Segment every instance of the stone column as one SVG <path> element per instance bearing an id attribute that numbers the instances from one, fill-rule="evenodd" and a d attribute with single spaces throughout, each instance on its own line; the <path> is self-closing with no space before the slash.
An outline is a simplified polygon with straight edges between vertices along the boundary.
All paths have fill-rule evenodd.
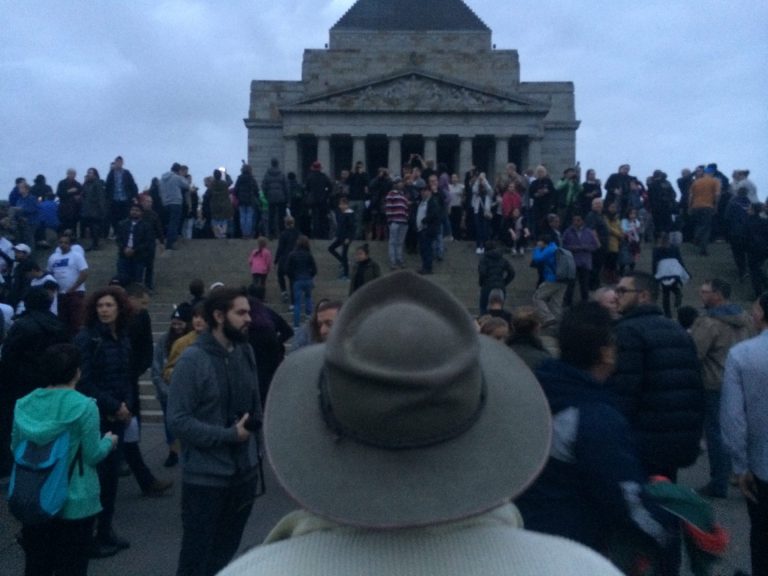
<path id="1" fill-rule="evenodd" d="M 331 160 L 330 137 L 326 136 L 318 136 L 317 159 L 322 165 L 322 171 L 331 177 Z"/>
<path id="2" fill-rule="evenodd" d="M 458 168 L 459 172 L 459 177 L 463 178 L 465 174 L 470 168 L 473 162 L 472 151 L 473 139 L 470 137 L 463 137 L 460 139 L 459 154 L 459 164 Z"/>
<path id="3" fill-rule="evenodd" d="M 534 168 L 542 162 L 542 142 L 543 138 L 538 136 L 533 136 L 528 139 L 527 161 L 525 166 L 519 168 L 520 173 L 529 167 Z"/>
<path id="4" fill-rule="evenodd" d="M 283 167 L 284 173 L 292 172 L 298 176 L 301 172 L 299 168 L 299 162 L 298 139 L 296 136 L 284 136 L 284 141 L 283 146 L 284 150 Z"/>
<path id="5" fill-rule="evenodd" d="M 509 136 L 496 136 L 495 143 L 495 155 L 493 181 L 495 181 L 497 175 L 505 173 L 506 165 L 509 161 Z"/>
<path id="6" fill-rule="evenodd" d="M 402 160 L 401 137 L 389 137 L 388 165 L 391 178 L 392 177 L 401 175 L 402 165 Z"/>
<path id="7" fill-rule="evenodd" d="M 434 137 L 428 137 L 424 136 L 424 152 L 423 157 L 424 161 L 433 160 L 435 169 L 437 168 L 437 139 Z"/>
<path id="8" fill-rule="evenodd" d="M 365 137 L 361 137 L 355 136 L 353 138 L 352 161 L 353 164 L 351 168 L 354 169 L 354 164 L 360 161 L 365 165 L 365 169 L 368 170 L 367 164 L 366 151 L 366 145 Z"/>

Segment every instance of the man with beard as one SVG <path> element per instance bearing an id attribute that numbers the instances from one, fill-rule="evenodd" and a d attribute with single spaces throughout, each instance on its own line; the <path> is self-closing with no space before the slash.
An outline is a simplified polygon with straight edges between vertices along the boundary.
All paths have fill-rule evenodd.
<path id="1" fill-rule="evenodd" d="M 177 575 L 213 575 L 228 563 L 236 553 L 253 504 L 259 482 L 259 451 L 257 431 L 262 421 L 256 362 L 248 340 L 250 308 L 246 294 L 241 290 L 222 287 L 213 290 L 205 302 L 204 314 L 209 328 L 182 355 L 173 372 L 169 394 L 167 419 L 172 432 L 182 443 L 183 482 L 182 495 L 183 535 Z"/>

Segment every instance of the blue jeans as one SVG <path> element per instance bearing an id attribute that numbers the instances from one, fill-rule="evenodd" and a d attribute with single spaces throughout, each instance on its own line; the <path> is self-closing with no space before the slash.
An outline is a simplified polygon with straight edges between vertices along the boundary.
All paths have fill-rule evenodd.
<path id="1" fill-rule="evenodd" d="M 239 546 L 243 531 L 252 510 L 256 488 L 256 480 L 225 487 L 202 486 L 184 483 L 182 487 L 182 513 L 183 535 L 176 576 L 213 576 L 228 564 L 234 556 Z"/>
<path id="2" fill-rule="evenodd" d="M 728 485 L 731 472 L 731 460 L 723 444 L 719 419 L 721 391 L 705 390 L 705 408 L 704 431 L 707 444 L 707 450 L 710 466 L 710 486 L 713 493 L 727 494 Z"/>
<path id="3" fill-rule="evenodd" d="M 394 267 L 403 265 L 403 250 L 405 238 L 408 228 L 408 222 L 391 222 L 389 225 L 389 235 L 388 252 L 390 265 Z"/>
<path id="4" fill-rule="evenodd" d="M 166 206 L 166 208 L 168 215 L 168 228 L 166 232 L 166 249 L 173 249 L 179 233 L 182 215 L 182 206 L 180 205 L 173 204 Z"/>
<path id="5" fill-rule="evenodd" d="M 254 214 L 254 208 L 251 206 L 241 206 L 239 208 L 240 224 L 242 237 L 247 238 L 253 236 Z"/>
<path id="6" fill-rule="evenodd" d="M 295 328 L 300 327 L 301 317 L 301 307 L 302 295 L 304 296 L 305 314 L 310 317 L 313 311 L 312 292 L 314 285 L 312 278 L 299 278 L 293 281 L 293 303 L 294 307 L 293 314 L 293 324 Z"/>

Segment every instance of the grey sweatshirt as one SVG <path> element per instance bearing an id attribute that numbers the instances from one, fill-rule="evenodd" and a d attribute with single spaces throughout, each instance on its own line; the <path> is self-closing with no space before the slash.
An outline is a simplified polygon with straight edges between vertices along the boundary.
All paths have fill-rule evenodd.
<path id="1" fill-rule="evenodd" d="M 252 478 L 257 474 L 259 453 L 258 436 L 262 418 L 256 364 L 250 344 L 238 342 L 229 352 L 207 331 L 182 354 L 173 372 L 169 390 L 167 419 L 171 430 L 182 442 L 183 481 L 191 484 L 213 486 L 227 486 Z M 249 427 L 257 431 L 246 442 L 238 442 L 235 422 L 246 412 L 250 414 Z"/>

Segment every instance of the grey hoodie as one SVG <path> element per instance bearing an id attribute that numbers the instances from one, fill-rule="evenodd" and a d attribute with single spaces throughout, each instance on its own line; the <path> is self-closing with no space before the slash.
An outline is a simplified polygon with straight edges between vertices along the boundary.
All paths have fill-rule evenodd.
<path id="1" fill-rule="evenodd" d="M 189 190 L 189 184 L 187 180 L 174 172 L 170 171 L 162 175 L 159 184 L 159 195 L 162 202 L 163 206 L 176 205 L 181 205 L 183 201 L 183 191 Z"/>
<path id="2" fill-rule="evenodd" d="M 249 343 L 237 343 L 231 352 L 227 350 L 207 331 L 182 354 L 173 372 L 168 399 L 168 423 L 172 431 L 182 442 L 183 481 L 191 484 L 211 486 L 226 486 L 253 478 L 258 472 L 258 432 L 251 435 L 247 441 L 238 443 L 235 422 L 246 412 L 250 414 L 251 429 L 257 430 L 262 419 L 256 363 Z"/>

